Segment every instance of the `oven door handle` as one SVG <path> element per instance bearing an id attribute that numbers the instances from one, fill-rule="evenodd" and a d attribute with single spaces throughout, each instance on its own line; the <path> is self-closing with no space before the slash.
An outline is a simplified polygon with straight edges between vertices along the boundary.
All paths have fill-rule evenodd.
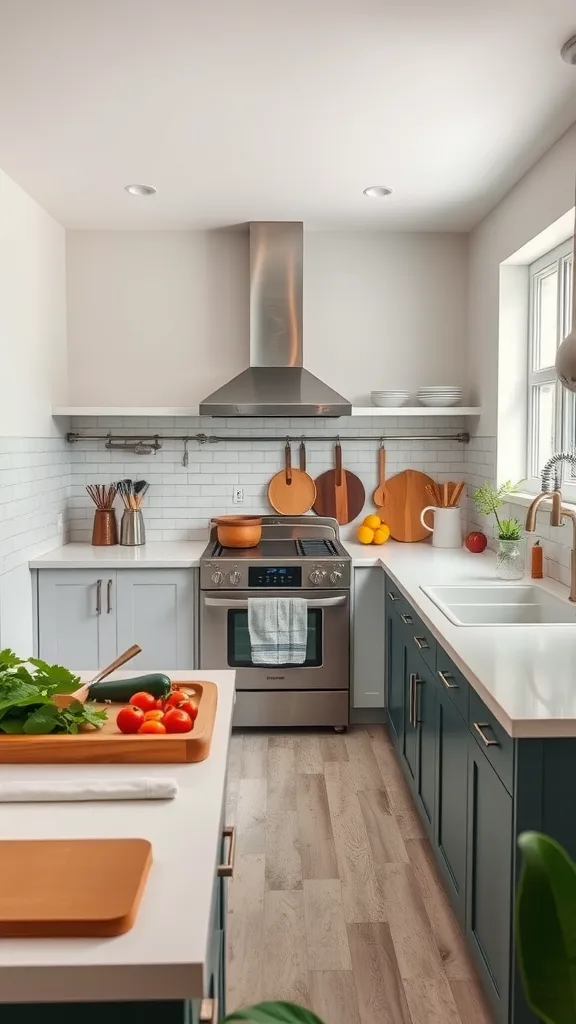
<path id="1" fill-rule="evenodd" d="M 248 605 L 248 600 L 223 598 L 210 596 L 203 594 L 204 604 L 209 607 L 216 607 L 224 609 L 247 609 Z M 344 605 L 348 599 L 347 595 L 341 595 L 319 599 L 306 599 L 308 608 L 329 608 Z M 265 596 L 261 592 L 259 596 Z"/>

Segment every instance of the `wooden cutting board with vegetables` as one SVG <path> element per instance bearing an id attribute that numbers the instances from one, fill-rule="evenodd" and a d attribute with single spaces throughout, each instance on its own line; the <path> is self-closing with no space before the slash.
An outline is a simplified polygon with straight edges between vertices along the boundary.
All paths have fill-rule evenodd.
<path id="1" fill-rule="evenodd" d="M 422 525 L 420 518 L 421 512 L 430 502 L 429 494 L 427 488 L 435 483 L 430 477 L 423 473 L 413 470 L 406 470 L 386 480 L 386 496 L 385 519 L 393 539 L 404 542 L 417 542 L 429 537 L 429 532 Z"/>

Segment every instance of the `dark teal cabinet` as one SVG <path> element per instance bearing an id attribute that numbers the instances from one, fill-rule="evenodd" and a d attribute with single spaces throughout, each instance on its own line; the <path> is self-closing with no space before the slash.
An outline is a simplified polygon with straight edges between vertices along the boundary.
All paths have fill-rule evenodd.
<path id="1" fill-rule="evenodd" d="M 404 719 L 403 754 L 406 766 L 410 774 L 412 783 L 415 789 L 417 785 L 419 748 L 419 737 L 417 721 L 415 717 L 416 693 L 418 674 L 418 663 L 416 654 L 408 647 L 405 653 L 404 692 Z"/>
<path id="2" fill-rule="evenodd" d="M 405 656 L 405 627 L 399 615 L 393 610 L 387 610 L 386 619 L 386 701 L 389 719 L 397 740 L 402 737 L 404 726 L 404 702 Z"/>
<path id="3" fill-rule="evenodd" d="M 436 786 L 435 839 L 439 856 L 439 863 L 456 911 L 462 924 L 465 917 L 466 866 L 466 851 L 467 839 L 465 826 L 467 814 L 468 788 L 467 782 L 469 733 L 467 724 L 459 713 L 451 697 L 438 686 L 436 697 L 436 711 L 435 748 L 437 779 Z"/>
<path id="4" fill-rule="evenodd" d="M 513 895 L 512 872 L 514 842 L 512 798 L 474 739 L 470 735 L 468 747 L 467 881 L 466 916 L 466 932 L 487 991 L 496 1010 L 498 1021 L 508 1021 L 509 988 L 512 965 L 512 947 L 511 938 Z"/>
<path id="5" fill-rule="evenodd" d="M 416 654 L 419 663 L 415 668 L 415 683 L 414 716 L 417 728 L 418 742 L 417 796 L 420 802 L 425 821 L 432 831 L 434 825 L 436 778 L 436 686 L 433 674 Z"/>

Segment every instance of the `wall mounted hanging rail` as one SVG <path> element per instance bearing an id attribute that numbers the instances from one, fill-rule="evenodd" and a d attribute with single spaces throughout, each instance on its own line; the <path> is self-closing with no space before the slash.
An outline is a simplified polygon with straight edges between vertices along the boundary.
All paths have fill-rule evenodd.
<path id="1" fill-rule="evenodd" d="M 341 435 L 336 433 L 328 435 L 285 434 L 267 435 L 235 435 L 223 436 L 201 433 L 181 435 L 168 435 L 140 433 L 131 435 L 120 435 L 111 433 L 99 434 L 79 432 L 68 432 L 66 436 L 67 441 L 72 444 L 85 440 L 105 440 L 107 448 L 115 448 L 117 444 L 135 446 L 134 451 L 139 446 L 157 450 L 163 441 L 179 441 L 188 444 L 195 441 L 200 445 L 230 442 L 270 443 L 329 442 L 376 442 L 417 440 L 418 441 L 455 441 L 461 443 L 469 443 L 470 436 L 468 432 L 461 432 L 450 434 L 403 434 Z M 137 454 L 149 453 L 136 451 Z"/>

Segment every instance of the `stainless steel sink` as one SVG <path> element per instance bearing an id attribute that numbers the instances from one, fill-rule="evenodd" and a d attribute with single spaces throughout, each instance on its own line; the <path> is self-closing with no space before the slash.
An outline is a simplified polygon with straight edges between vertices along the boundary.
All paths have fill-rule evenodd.
<path id="1" fill-rule="evenodd" d="M 539 587 L 529 585 L 495 584 L 478 585 L 454 585 L 421 587 L 422 591 L 430 598 L 450 621 L 459 626 L 479 626 L 542 625 L 547 626 L 576 625 L 576 604 L 571 603 Z"/>

